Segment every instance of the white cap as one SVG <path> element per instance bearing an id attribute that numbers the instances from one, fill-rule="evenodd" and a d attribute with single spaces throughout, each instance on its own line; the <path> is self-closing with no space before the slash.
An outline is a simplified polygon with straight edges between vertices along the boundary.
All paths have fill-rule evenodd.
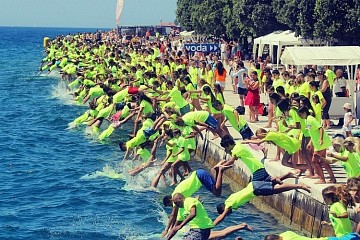
<path id="1" fill-rule="evenodd" d="M 352 105 L 349 103 L 345 103 L 343 106 L 343 108 L 350 109 L 351 110 L 352 109 Z"/>

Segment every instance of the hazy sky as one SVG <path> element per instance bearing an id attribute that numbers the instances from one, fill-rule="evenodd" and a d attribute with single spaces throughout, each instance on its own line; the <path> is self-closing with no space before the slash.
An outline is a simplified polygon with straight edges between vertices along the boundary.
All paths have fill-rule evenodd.
<path id="1" fill-rule="evenodd" d="M 111 28 L 116 26 L 115 17 L 116 6 L 117 0 L 63 0 L 59 1 L 49 0 L 0 0 L 1 5 L 0 10 L 0 26 L 16 26 L 59 27 L 79 27 L 102 28 Z M 121 25 L 154 25 L 160 22 L 161 17 L 163 21 L 172 22 L 175 20 L 176 0 L 124 0 L 124 6 L 121 21 Z"/>

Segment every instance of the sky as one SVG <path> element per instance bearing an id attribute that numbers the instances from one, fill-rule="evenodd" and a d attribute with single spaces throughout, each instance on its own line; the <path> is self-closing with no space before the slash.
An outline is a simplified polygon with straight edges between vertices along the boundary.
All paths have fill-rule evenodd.
<path id="1" fill-rule="evenodd" d="M 75 27 L 96 28 L 112 28 L 116 27 L 115 15 L 117 0 L 63 0 L 59 1 L 49 0 L 0 0 L 1 5 L 0 10 L 0 26 L 53 27 Z M 128 26 L 129 25 L 155 25 L 160 23 L 160 18 L 165 22 L 174 22 L 175 18 L 176 4 L 176 0 L 124 0 L 124 5 L 120 25 Z"/>

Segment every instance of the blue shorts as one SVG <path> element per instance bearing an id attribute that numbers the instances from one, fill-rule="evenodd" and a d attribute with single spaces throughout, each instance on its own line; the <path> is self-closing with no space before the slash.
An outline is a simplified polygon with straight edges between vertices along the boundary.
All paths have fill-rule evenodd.
<path id="1" fill-rule="evenodd" d="M 269 196 L 274 194 L 272 182 L 260 181 L 252 181 L 253 185 L 254 191 L 253 190 L 254 195 L 259 196 Z"/>
<path id="2" fill-rule="evenodd" d="M 252 182 L 264 181 L 265 182 L 272 182 L 271 179 L 272 179 L 270 175 L 267 172 L 265 168 L 260 168 L 262 169 L 259 169 L 253 173 Z"/>
<path id="3" fill-rule="evenodd" d="M 211 231 L 211 229 L 190 229 L 186 234 L 184 237 L 184 240 L 205 240 L 209 239 Z"/>
<path id="4" fill-rule="evenodd" d="M 347 234 L 341 237 L 328 237 L 328 240 L 360 240 L 360 236 L 356 233 L 351 233 Z"/>
<path id="5" fill-rule="evenodd" d="M 186 113 L 190 112 L 190 106 L 188 103 L 187 105 L 181 108 L 180 107 L 180 111 L 181 115 L 185 115 Z"/>
<path id="6" fill-rule="evenodd" d="M 206 121 L 204 122 L 212 128 L 216 130 L 218 127 L 218 123 L 216 119 L 210 115 L 209 115 Z"/>
<path id="7" fill-rule="evenodd" d="M 204 187 L 210 191 L 211 192 L 212 192 L 214 187 L 216 183 L 216 182 L 212 175 L 207 171 L 203 169 L 199 169 L 195 171 L 197 172 L 196 173 L 197 177 Z"/>
<path id="8" fill-rule="evenodd" d="M 156 133 L 156 130 L 151 127 L 147 127 L 147 128 L 143 130 L 145 136 L 148 138 L 152 135 Z"/>

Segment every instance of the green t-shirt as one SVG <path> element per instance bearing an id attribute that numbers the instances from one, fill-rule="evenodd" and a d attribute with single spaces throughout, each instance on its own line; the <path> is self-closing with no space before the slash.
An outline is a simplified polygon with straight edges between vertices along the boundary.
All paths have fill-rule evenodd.
<path id="1" fill-rule="evenodd" d="M 177 144 L 179 148 L 183 148 L 184 150 L 183 152 L 178 155 L 178 158 L 183 161 L 187 161 L 190 160 L 190 154 L 188 148 L 188 142 L 184 137 L 180 136 L 177 141 Z"/>
<path id="2" fill-rule="evenodd" d="M 190 83 L 186 85 L 185 88 L 186 91 L 192 91 L 196 90 L 193 84 L 191 83 Z M 191 93 L 191 99 L 197 99 L 198 97 L 197 93 Z"/>
<path id="3" fill-rule="evenodd" d="M 265 138 L 263 139 L 265 140 L 273 143 L 277 146 L 283 149 L 290 154 L 293 154 L 297 152 L 300 148 L 301 144 L 299 140 L 288 136 L 286 134 L 278 132 L 269 132 Z"/>
<path id="4" fill-rule="evenodd" d="M 179 88 L 175 87 L 170 91 L 169 96 L 170 98 L 171 96 L 171 101 L 176 103 L 179 108 L 182 108 L 188 104 L 188 102 L 183 98 L 181 92 L 177 89 Z"/>
<path id="5" fill-rule="evenodd" d="M 128 88 L 126 88 L 122 90 L 117 93 L 113 96 L 113 102 L 116 103 L 121 103 L 125 98 L 125 97 L 129 95 L 128 92 Z"/>
<path id="6" fill-rule="evenodd" d="M 90 94 L 88 95 L 92 97 L 96 98 L 94 97 L 99 97 L 103 95 L 104 93 L 103 89 L 99 86 L 94 86 L 96 87 L 93 87 L 90 89 L 88 94 Z"/>
<path id="7" fill-rule="evenodd" d="M 140 107 L 144 108 L 143 109 L 143 114 L 145 114 L 145 115 L 149 113 L 152 113 L 154 111 L 152 106 L 148 101 L 144 100 L 142 100 L 140 104 Z"/>
<path id="8" fill-rule="evenodd" d="M 231 106 L 227 104 L 224 104 L 222 112 L 226 118 L 230 123 L 232 126 L 236 131 L 240 131 L 241 127 L 240 129 L 239 122 L 237 120 L 235 115 L 234 114 L 235 109 Z"/>
<path id="9" fill-rule="evenodd" d="M 297 234 L 291 231 L 287 231 L 285 232 L 280 234 L 279 236 L 282 237 L 283 240 L 309 240 L 313 239 L 320 240 L 324 240 L 328 239 L 326 237 L 322 238 L 310 238 L 303 236 Z"/>
<path id="10" fill-rule="evenodd" d="M 198 178 L 197 175 L 196 171 L 195 171 L 191 173 L 191 174 L 188 178 L 178 184 L 174 190 L 172 194 L 172 196 L 177 193 L 181 193 L 186 198 L 191 196 L 197 191 L 198 191 L 202 184 Z"/>
<path id="11" fill-rule="evenodd" d="M 322 112 L 322 108 L 320 103 L 316 103 L 318 104 L 314 104 L 313 106 L 315 114 L 315 117 L 317 121 L 319 121 L 320 124 L 321 122 Z"/>
<path id="12" fill-rule="evenodd" d="M 244 162 L 246 166 L 250 169 L 251 173 L 253 173 L 259 169 L 264 168 L 264 166 L 259 159 L 256 158 L 251 152 L 248 147 L 240 143 L 236 143 L 236 144 L 232 150 L 231 154 L 234 156 L 238 157 L 240 160 Z"/>
<path id="13" fill-rule="evenodd" d="M 231 208 L 233 210 L 239 209 L 238 208 L 251 200 L 256 197 L 254 193 L 252 192 L 254 191 L 252 182 L 250 182 L 245 188 L 238 192 L 232 194 L 226 199 L 225 204 L 225 209 Z"/>
<path id="14" fill-rule="evenodd" d="M 321 124 L 312 116 L 309 115 L 306 120 L 307 127 L 309 130 L 310 135 L 314 148 L 315 151 L 319 151 L 325 149 L 326 149 L 332 145 L 331 140 L 326 131 L 324 129 L 323 138 L 323 144 L 321 145 L 319 145 L 320 134 L 320 130 L 318 129 L 322 128 Z"/>
<path id="15" fill-rule="evenodd" d="M 114 105 L 112 104 L 110 104 L 110 105 L 100 110 L 97 116 L 97 118 L 105 118 L 109 116 L 114 113 L 115 109 Z"/>
<path id="16" fill-rule="evenodd" d="M 198 122 L 205 123 L 210 114 L 209 112 L 205 111 L 195 111 L 193 112 L 189 112 L 182 116 L 182 118 L 185 124 L 189 126 L 196 126 L 195 121 Z"/>
<path id="17" fill-rule="evenodd" d="M 299 94 L 307 97 L 309 96 L 309 94 L 311 91 L 310 87 L 309 82 L 304 82 L 299 88 Z"/>
<path id="18" fill-rule="evenodd" d="M 330 88 L 334 87 L 333 86 L 334 81 L 336 77 L 336 75 L 331 69 L 327 69 L 325 73 L 325 75 L 327 78 L 328 79 Z"/>
<path id="19" fill-rule="evenodd" d="M 360 175 L 360 164 L 359 166 L 360 157 L 358 153 L 354 152 L 348 152 L 348 159 L 346 162 L 340 161 L 340 162 L 347 174 L 348 178 L 359 177 Z"/>
<path id="20" fill-rule="evenodd" d="M 195 198 L 189 197 L 187 197 L 184 201 L 184 212 L 185 214 L 189 214 L 191 210 L 192 207 L 196 207 L 196 215 L 189 223 L 190 228 L 195 229 L 205 229 L 212 228 L 214 227 L 213 222 L 209 217 L 204 207 L 200 202 L 200 201 Z"/>
<path id="21" fill-rule="evenodd" d="M 139 148 L 137 151 L 137 153 L 141 158 L 144 162 L 147 162 L 151 156 L 151 154 L 149 150 L 145 148 Z"/>
<path id="22" fill-rule="evenodd" d="M 330 220 L 334 229 L 334 230 L 336 237 L 341 237 L 347 234 L 352 232 L 352 227 L 351 222 L 349 218 L 336 218 L 330 213 L 336 213 L 334 214 L 340 215 L 346 213 L 347 211 L 346 207 L 340 202 L 335 202 L 330 206 L 329 217 Z"/>
<path id="23" fill-rule="evenodd" d="M 276 88 L 280 86 L 283 86 L 284 88 L 284 84 L 285 85 L 283 80 L 281 78 L 275 79 L 274 78 L 272 85 L 274 88 L 276 92 Z"/>

